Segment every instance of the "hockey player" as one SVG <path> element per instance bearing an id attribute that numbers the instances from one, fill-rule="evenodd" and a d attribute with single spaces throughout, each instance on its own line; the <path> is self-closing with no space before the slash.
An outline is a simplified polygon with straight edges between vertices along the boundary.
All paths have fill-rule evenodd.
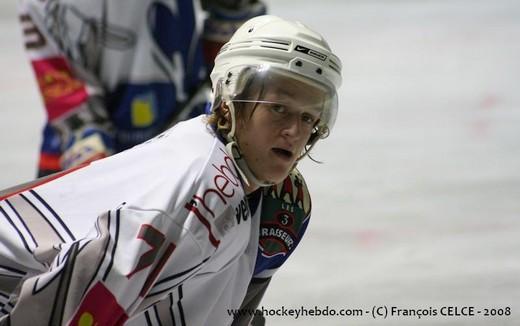
<path id="1" fill-rule="evenodd" d="M 262 188 L 282 182 L 318 140 L 327 136 L 333 126 L 337 109 L 336 90 L 341 81 L 339 61 L 321 36 L 302 25 L 271 16 L 261 16 L 250 20 L 241 27 L 218 55 L 211 75 L 215 99 L 210 117 L 201 116 L 179 124 L 149 141 L 116 155 L 2 193 L 0 205 L 0 284 L 4 304 L 1 324 L 24 325 L 144 325 L 148 324 L 231 325 L 234 309 L 240 308 L 255 270 L 259 237 L 259 208 L 266 196 L 262 196 Z M 309 203 L 300 191 L 288 192 L 270 187 L 272 197 L 293 194 L 291 201 L 302 207 Z M 288 225 L 293 223 L 291 214 L 277 215 L 277 223 Z M 284 246 L 293 247 L 288 234 Z"/>
<path id="2" fill-rule="evenodd" d="M 38 174 L 44 176 L 119 152 L 158 134 L 168 126 L 200 113 L 208 99 L 205 79 L 218 49 L 246 19 L 265 12 L 265 5 L 260 0 L 204 0 L 200 2 L 191 0 L 154 1 L 148 0 L 20 0 L 21 19 L 27 48 L 38 82 L 47 112 L 48 122 L 44 131 Z M 258 257 L 253 278 L 242 308 L 253 310 L 258 304 L 272 276 L 295 250 L 308 225 L 311 211 L 311 201 L 303 177 L 294 169 L 282 183 L 265 189 L 262 201 Z M 238 317 L 237 324 L 250 317 L 243 315 Z"/>
<path id="3" fill-rule="evenodd" d="M 144 325 L 148 324 L 225 325 L 232 323 L 233 310 L 241 306 L 255 267 L 259 234 L 259 206 L 262 200 L 261 187 L 281 182 L 319 139 L 327 136 L 333 125 L 337 108 L 336 90 L 341 81 L 339 60 L 320 36 L 302 25 L 270 16 L 262 16 L 251 20 L 242 26 L 218 55 L 211 75 L 215 94 L 212 114 L 208 119 L 203 116 L 178 124 L 150 141 L 121 153 L 31 185 L 22 186 L 2 194 L 4 200 L 0 202 L 0 257 L 2 294 L 5 298 L 3 324 Z M 280 224 L 290 224 L 291 216 L 278 216 Z M 305 204 L 296 191 L 295 200 Z"/>
<path id="4" fill-rule="evenodd" d="M 151 138 L 177 122 L 201 114 L 209 100 L 208 71 L 218 50 L 241 24 L 249 18 L 265 13 L 265 6 L 261 0 L 183 0 L 162 1 L 141 0 L 21 0 L 19 8 L 25 43 L 38 83 L 47 114 L 47 122 L 44 129 L 37 176 L 44 176 L 116 153 Z M 292 252 L 305 230 L 310 212 L 296 209 L 299 218 L 291 229 L 295 243 L 289 251 L 276 245 L 277 237 L 263 237 L 262 244 L 269 252 L 267 256 L 259 250 L 259 267 L 257 271 L 263 275 L 254 281 L 248 295 L 249 303 L 257 303 L 272 274 Z M 270 196 L 264 206 L 267 227 L 273 223 L 273 217 L 280 209 L 283 198 Z M 298 174 L 294 171 L 290 179 L 303 186 Z"/>

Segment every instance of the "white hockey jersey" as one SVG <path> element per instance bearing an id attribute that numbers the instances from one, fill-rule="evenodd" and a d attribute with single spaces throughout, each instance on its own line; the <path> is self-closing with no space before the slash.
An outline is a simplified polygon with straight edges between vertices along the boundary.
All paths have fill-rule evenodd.
<path id="1" fill-rule="evenodd" d="M 171 325 L 229 325 L 233 320 L 229 310 L 239 308 L 253 274 L 259 239 L 259 209 L 250 208 L 235 167 L 224 146 L 201 116 L 179 124 L 151 140 L 126 151 L 64 174 L 58 178 L 6 196 L 0 203 L 0 301 L 4 304 L 0 324 L 23 325 L 134 325 L 156 324 L 150 319 L 171 320 Z M 154 315 L 145 313 L 146 309 L 153 309 Z"/>

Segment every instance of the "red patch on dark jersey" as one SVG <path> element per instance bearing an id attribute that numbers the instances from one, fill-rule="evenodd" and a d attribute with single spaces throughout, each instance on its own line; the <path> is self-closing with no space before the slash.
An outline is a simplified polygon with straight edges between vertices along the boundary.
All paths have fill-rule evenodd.
<path id="1" fill-rule="evenodd" d="M 87 99 L 87 93 L 84 84 L 79 80 L 75 78 L 72 71 L 65 60 L 61 57 L 57 57 L 40 60 L 34 60 L 32 63 L 45 104 L 47 111 L 49 122 L 61 116 L 76 107 Z"/>

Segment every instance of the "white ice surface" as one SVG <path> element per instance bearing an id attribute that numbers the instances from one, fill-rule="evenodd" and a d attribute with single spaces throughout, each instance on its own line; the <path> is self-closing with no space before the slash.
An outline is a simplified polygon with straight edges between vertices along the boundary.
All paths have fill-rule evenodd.
<path id="1" fill-rule="evenodd" d="M 313 156 L 326 163 L 319 165 L 307 161 L 300 164 L 313 196 L 313 217 L 306 236 L 295 254 L 275 277 L 263 303 L 265 309 L 298 308 L 370 309 L 374 306 L 425 309 L 447 306 L 473 306 L 477 309 L 511 307 L 510 317 L 428 317 L 392 317 L 385 320 L 374 320 L 366 314 L 362 317 L 269 317 L 269 325 L 520 325 L 520 2 L 515 0 L 299 0 L 269 0 L 271 13 L 299 20 L 322 32 L 343 61 L 344 84 L 340 91 L 340 113 L 331 137 L 318 144 Z M 43 113 L 33 77 L 23 51 L 13 5 L 2 3 L 0 9 L 0 189 L 30 179 L 34 172 Z"/>

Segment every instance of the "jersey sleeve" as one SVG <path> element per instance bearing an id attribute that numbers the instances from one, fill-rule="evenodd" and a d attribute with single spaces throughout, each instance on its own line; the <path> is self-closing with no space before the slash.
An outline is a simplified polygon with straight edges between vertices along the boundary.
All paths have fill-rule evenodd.
<path id="1" fill-rule="evenodd" d="M 61 158 L 61 153 L 75 142 L 85 137 L 85 130 L 100 135 L 101 146 L 95 146 L 95 150 L 105 155 L 112 154 L 112 130 L 105 104 L 104 92 L 101 84 L 92 73 L 89 77 L 81 76 L 71 58 L 71 53 L 78 50 L 71 46 L 64 48 L 64 40 L 73 39 L 80 35 L 72 35 L 80 26 L 63 26 L 57 22 L 57 18 L 65 14 L 60 0 L 50 3 L 34 0 L 24 0 L 19 3 L 19 17 L 25 46 L 36 80 L 37 84 L 46 113 L 47 121 L 39 164 L 40 175 L 45 175 L 49 173 L 63 169 Z"/>
<path id="2" fill-rule="evenodd" d="M 43 183 L 31 184 L 7 191 L 0 205 L 0 266 L 6 273 L 0 276 L 0 292 L 9 293 L 9 305 L 15 307 L 3 318 L 16 325 L 45 324 L 53 325 L 76 324 L 120 325 L 156 302 L 160 301 L 195 277 L 203 267 L 208 272 L 221 271 L 235 257 L 242 255 L 250 240 L 247 230 L 250 224 L 244 222 L 239 224 L 236 217 L 248 212 L 238 208 L 247 207 L 243 201 L 244 195 L 232 163 L 221 147 L 215 148 L 216 140 L 209 136 L 201 137 L 194 129 L 206 130 L 202 119 L 178 125 L 152 140 L 127 151 L 93 163 Z M 177 137 L 183 138 L 193 136 L 190 144 L 177 145 Z M 251 255 L 250 265 L 252 271 L 255 255 Z"/>
<path id="3" fill-rule="evenodd" d="M 10 314 L 10 323 L 22 325 L 45 321 L 48 325 L 81 324 L 88 320 L 100 325 L 121 325 L 137 311 L 150 304 L 149 298 L 160 299 L 166 288 L 173 288 L 194 274 L 200 268 L 211 253 L 212 247 L 198 241 L 192 230 L 189 220 L 173 219 L 163 212 L 123 206 L 99 216 L 94 226 L 87 236 L 72 242 L 46 248 L 41 246 L 33 253 L 42 264 L 49 266 L 47 271 L 29 278 L 24 282 L 15 307 Z M 168 260 L 176 262 L 168 266 L 169 278 L 160 283 L 155 282 L 163 271 Z M 53 260 L 48 260 L 49 256 L 54 256 Z"/>

